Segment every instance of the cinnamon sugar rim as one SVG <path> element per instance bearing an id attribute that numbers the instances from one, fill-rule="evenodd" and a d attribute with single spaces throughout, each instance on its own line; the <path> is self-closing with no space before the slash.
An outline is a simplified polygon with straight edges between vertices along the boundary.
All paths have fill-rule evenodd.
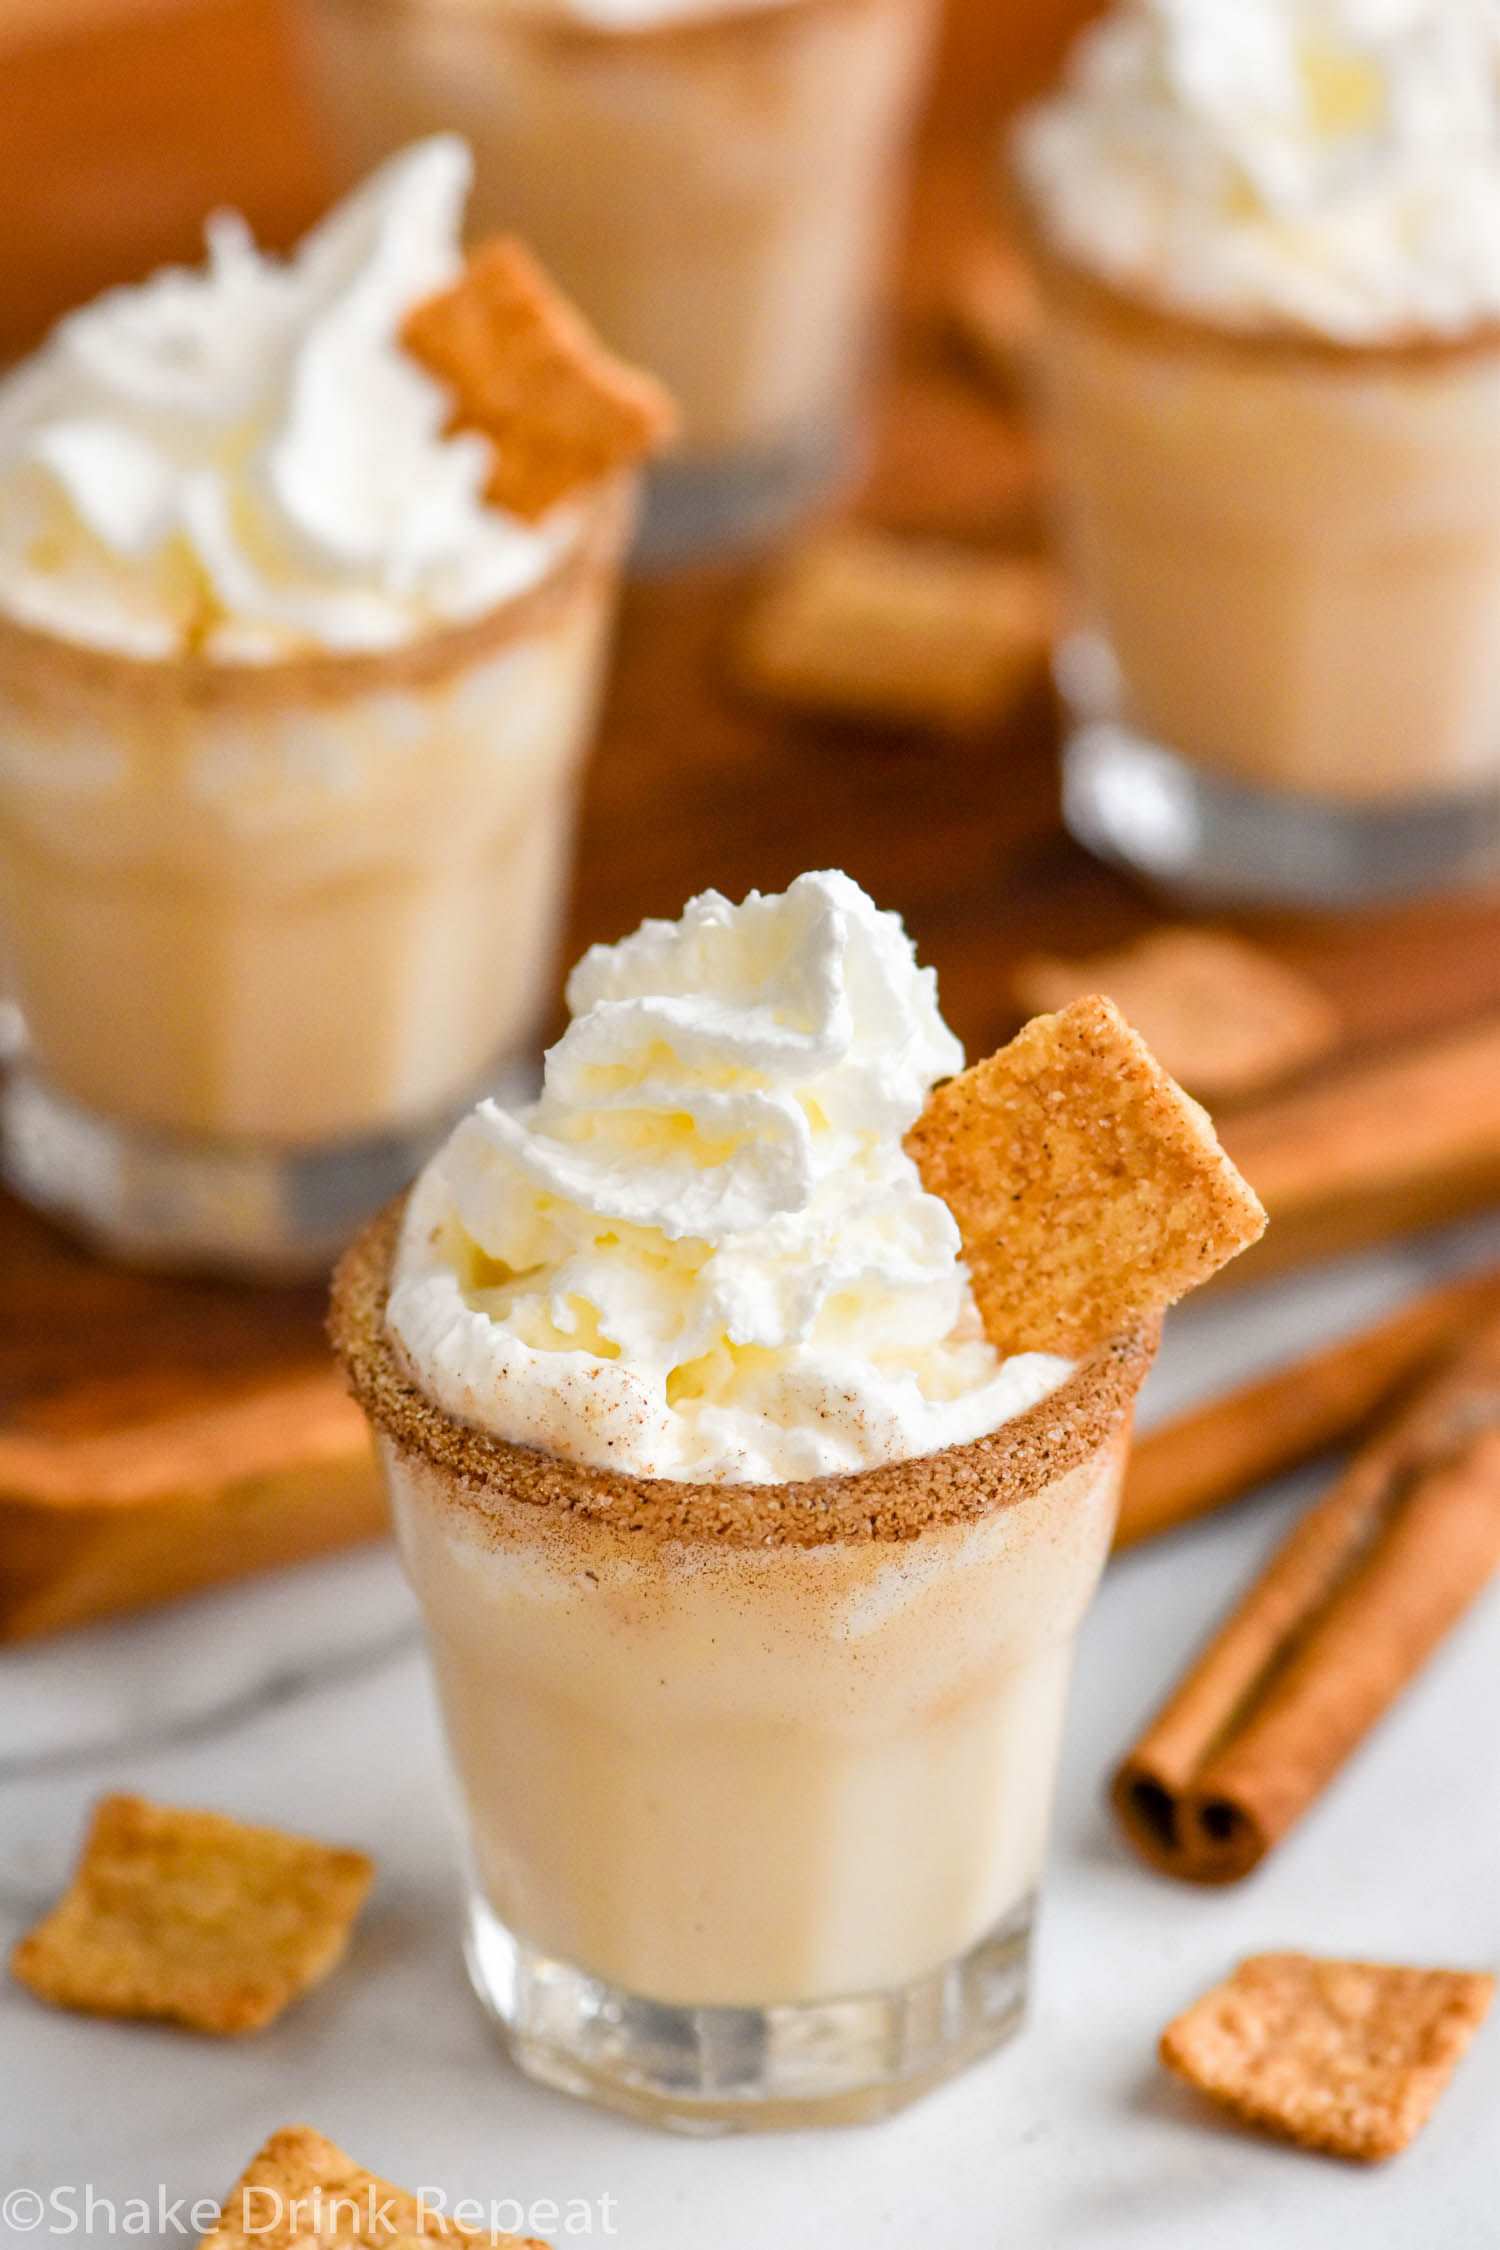
<path id="1" fill-rule="evenodd" d="M 1084 311 L 1139 341 L 1174 350 L 1290 364 L 1300 362 L 1351 373 L 1370 368 L 1421 371 L 1500 354 L 1500 317 L 1478 321 L 1459 334 L 1439 333 L 1414 327 L 1367 341 L 1345 340 L 1279 320 L 1238 327 L 1129 289 L 1085 264 L 1053 240 L 1034 199 L 1020 184 L 1008 180 L 1002 196 L 1003 215 L 1042 284 L 1044 295 L 1072 309 Z"/>
<path id="2" fill-rule="evenodd" d="M 459 1497 L 482 1509 L 485 1492 L 501 1488 L 507 1499 L 586 1518 L 628 1536 L 651 1540 L 754 1547 L 909 1541 L 931 1527 L 972 1521 L 1035 1495 L 1125 1434 L 1134 1399 L 1156 1350 L 1160 1322 L 1149 1322 L 1092 1353 L 1053 1393 L 976 1441 L 873 1468 L 781 1484 L 712 1484 L 626 1475 L 579 1464 L 509 1441 L 453 1416 L 430 1400 L 411 1377 L 385 1323 L 389 1285 L 406 1199 L 404 1195 L 369 1222 L 339 1264 L 333 1283 L 328 1333 L 352 1393 L 377 1431 L 454 1482 Z"/>
<path id="3" fill-rule="evenodd" d="M 611 477 L 589 497 L 578 536 L 542 578 L 472 621 L 435 627 L 393 647 L 370 651 L 301 653 L 268 661 L 220 659 L 196 650 L 152 659 L 99 647 L 22 622 L 0 610 L 0 688 L 64 689 L 85 695 L 108 695 L 130 703 L 232 709 L 309 701 L 334 701 L 373 691 L 430 684 L 546 627 L 587 589 L 601 587 L 613 577 L 633 512 L 632 479 Z"/>
<path id="4" fill-rule="evenodd" d="M 658 52 L 674 44 L 689 48 L 721 33 L 738 38 L 781 27 L 789 18 L 814 15 L 875 13 L 883 0 L 721 0 L 697 0 L 693 13 L 635 23 L 599 23 L 550 12 L 545 5 L 520 2 L 497 14 L 474 20 L 476 28 L 521 31 L 532 37 L 550 39 L 555 45 L 609 45 Z M 359 0 L 359 12 L 409 13 L 412 0 Z"/>

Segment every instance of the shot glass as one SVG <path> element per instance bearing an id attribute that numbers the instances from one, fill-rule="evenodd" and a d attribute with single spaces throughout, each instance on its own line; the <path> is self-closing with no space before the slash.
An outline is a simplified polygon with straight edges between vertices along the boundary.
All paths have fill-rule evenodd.
<path id="1" fill-rule="evenodd" d="M 307 53 L 353 167 L 437 126 L 461 129 L 476 155 L 472 227 L 520 231 L 614 349 L 657 372 L 681 406 L 681 443 L 651 472 L 640 551 L 659 560 L 772 531 L 846 476 L 857 461 L 860 406 L 907 141 L 924 85 L 935 0 L 741 0 L 627 28 L 604 28 L 497 0 L 301 0 Z"/>
<path id="2" fill-rule="evenodd" d="M 767 1488 L 622 1477 L 501 1441 L 443 1412 L 413 1385 L 386 1332 L 384 1310 L 399 1213 L 368 1227 L 335 1278 L 335 1345 L 377 1437 L 406 1566 L 423 1609 L 468 1843 L 467 1959 L 474 1987 L 522 2069 L 544 2082 L 656 2123 L 695 2132 L 870 2119 L 891 2113 L 1011 2035 L 1021 2021 L 1075 1636 L 1109 1546 L 1133 1405 L 1155 1338 L 1137 1333 L 1090 1357 L 1052 1396 L 975 1443 L 853 1474 Z"/>
<path id="3" fill-rule="evenodd" d="M 1500 864 L 1500 330 L 1429 346 L 1346 346 L 1282 334 L 1238 335 L 1132 302 L 1034 243 L 1045 309 L 1044 396 L 1060 477 L 1060 532 L 1073 583 L 1075 623 L 1056 667 L 1068 719 L 1063 792 L 1068 825 L 1089 848 L 1189 897 L 1328 906 L 1496 881 Z"/>
<path id="4" fill-rule="evenodd" d="M 247 664 L 198 657 L 136 662 L 0 620 L 0 947 L 23 1035 L 0 1100 L 0 1154 L 11 1187 L 111 1252 L 148 1261 L 270 1276 L 325 1271 L 364 1217 L 398 1189 L 481 1089 L 529 1079 L 551 990 L 580 773 L 591 736 L 633 491 L 615 480 L 580 502 L 577 533 L 546 579 L 473 624 L 439 629 L 395 651 Z"/>

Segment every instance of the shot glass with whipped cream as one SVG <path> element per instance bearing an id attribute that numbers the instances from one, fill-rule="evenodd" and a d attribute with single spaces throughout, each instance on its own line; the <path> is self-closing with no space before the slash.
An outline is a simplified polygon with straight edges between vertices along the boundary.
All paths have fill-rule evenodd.
<path id="1" fill-rule="evenodd" d="M 1184 1096 L 1161 1096 L 1205 1162 L 1232 1184 L 1230 1231 L 1199 1220 L 1180 1170 L 1171 1179 L 1199 1263 L 1163 1276 L 1153 1226 L 1127 1244 L 1128 1285 L 1087 1332 L 1063 1319 L 1057 1350 L 993 1340 L 962 1252 L 985 1256 L 906 1145 L 933 1087 L 964 1060 L 902 926 L 841 874 L 816 874 L 735 907 L 714 892 L 578 964 L 539 1102 L 518 1114 L 488 1103 L 457 1129 L 404 1204 L 367 1228 L 335 1277 L 334 1342 L 379 1441 L 404 1559 L 423 1607 L 470 1852 L 467 1955 L 473 1983 L 524 2070 L 656 2122 L 702 2130 L 885 2115 L 1009 2035 L 1020 2023 L 1075 1636 L 1108 1548 L 1134 1397 L 1153 1352 L 1159 1305 L 1259 1230 L 1261 1215 Z M 1053 1122 L 1084 1069 L 1084 1110 L 1066 1145 L 1081 1169 L 1049 1184 L 1008 1181 L 1006 1208 L 1038 1207 L 1044 1266 L 1076 1221 L 1094 1123 L 1125 1112 L 1134 1072 L 1170 1089 L 1125 1028 L 1096 1002 L 1125 1045 L 1096 1083 L 1088 1040 L 1037 1095 Z M 1131 1169 L 1114 1148 L 1094 1185 L 1107 1202 Z M 1040 1058 L 1075 1034 L 1057 1017 L 1033 1027 Z M 1013 1122 L 1032 1089 L 1008 1050 Z M 1109 1231 L 1096 1203 L 1078 1254 Z"/>
<path id="2" fill-rule="evenodd" d="M 1076 630 L 1060 651 L 1059 680 L 1072 717 L 1065 764 L 1066 817 L 1085 844 L 1172 887 L 1221 897 L 1331 904 L 1493 879 L 1500 870 L 1500 13 L 1491 0 L 1245 0 L 1227 8 L 1125 0 L 1080 42 L 1061 90 L 1021 120 L 1013 160 L 1048 312 L 1047 391 L 1063 485 L 1062 525 L 1077 594 Z"/>
<path id="3" fill-rule="evenodd" d="M 420 130 L 458 126 L 476 150 L 475 217 L 481 225 L 516 229 L 534 246 L 613 348 L 657 371 L 682 407 L 681 438 L 649 479 L 642 551 L 658 560 L 771 531 L 845 478 L 857 460 L 860 411 L 895 203 L 932 37 L 936 0 L 302 0 L 301 17 L 312 71 L 353 163 L 361 165 Z"/>
<path id="4" fill-rule="evenodd" d="M 285 263 L 259 254 L 237 219 L 211 222 L 208 265 L 115 291 L 65 320 L 43 350 L 0 382 L 0 940 L 26 1043 L 4 1089 L 4 1169 L 18 1192 L 119 1253 L 261 1273 L 323 1268 L 489 1083 L 526 1084 L 549 999 L 580 769 L 590 739 L 633 491 L 629 460 L 585 474 L 540 513 L 492 497 L 550 411 L 541 396 L 499 440 L 452 427 L 454 395 L 402 342 L 403 322 L 462 280 L 459 228 L 471 165 L 462 142 L 448 136 L 411 148 L 332 213 Z"/>

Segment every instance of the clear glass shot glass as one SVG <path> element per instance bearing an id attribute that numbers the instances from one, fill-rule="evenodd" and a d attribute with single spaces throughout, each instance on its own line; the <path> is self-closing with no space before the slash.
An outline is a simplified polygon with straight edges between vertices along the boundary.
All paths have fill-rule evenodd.
<path id="1" fill-rule="evenodd" d="M 354 169 L 429 130 L 455 127 L 467 136 L 477 161 L 470 227 L 521 233 L 615 351 L 657 372 L 682 409 L 680 444 L 650 471 L 640 554 L 659 561 L 770 532 L 845 478 L 857 462 L 860 408 L 906 147 L 925 80 L 936 0 L 742 0 L 634 28 L 601 28 L 509 0 L 302 0 L 301 21 L 314 77 Z"/>
<path id="2" fill-rule="evenodd" d="M 237 663 L 196 656 L 148 662 L 100 652 L 0 619 L 0 951 L 21 1037 L 0 1098 L 0 1161 L 15 1192 L 115 1255 L 267 1278 L 325 1271 L 364 1218 L 399 1188 L 482 1089 L 530 1079 L 552 990 L 581 768 L 591 739 L 633 494 L 629 481 L 604 486 L 579 505 L 578 532 L 546 579 L 472 624 L 443 628 L 390 652 Z"/>
<path id="3" fill-rule="evenodd" d="M 1059 650 L 1057 672 L 1067 717 L 1063 799 L 1069 827 L 1090 849 L 1190 898 L 1329 907 L 1500 881 L 1500 331 L 1409 347 L 1344 346 L 1280 334 L 1237 335 L 1132 302 L 1032 240 L 1046 318 L 1040 371 L 1060 482 L 1060 529 L 1074 594 L 1074 628 Z"/>
<path id="4" fill-rule="evenodd" d="M 977 1443 L 855 1474 L 769 1488 L 618 1477 L 496 1439 L 427 1402 L 390 1343 L 383 1317 L 399 1213 L 367 1228 L 334 1282 L 334 1342 L 377 1438 L 405 1563 L 421 1603 L 462 1810 L 469 1866 L 467 1957 L 472 1982 L 520 2068 L 546 2083 L 662 2125 L 698 2132 L 874 2119 L 893 2112 L 1010 2036 L 1021 2022 L 1075 1637 L 1110 1543 L 1133 1406 L 1155 1337 L 1129 1336 L 1081 1364 L 1058 1392 Z"/>

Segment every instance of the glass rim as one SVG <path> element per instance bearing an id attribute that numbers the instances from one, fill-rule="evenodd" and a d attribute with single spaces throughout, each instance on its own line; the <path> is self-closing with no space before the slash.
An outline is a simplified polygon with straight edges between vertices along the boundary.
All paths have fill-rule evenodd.
<path id="1" fill-rule="evenodd" d="M 546 0 L 416 0 L 316 0 L 319 6 L 337 5 L 351 13 L 422 14 L 483 32 L 499 28 L 550 38 L 556 43 L 656 50 L 674 41 L 698 42 L 721 31 L 740 38 L 799 15 L 868 12 L 901 0 L 693 0 L 678 14 L 632 22 L 598 22 L 546 4 Z"/>
<path id="2" fill-rule="evenodd" d="M 511 1502 L 656 1547 L 666 1544 L 756 1549 L 908 1543 L 928 1529 L 973 1524 L 1040 1494 L 1126 1436 L 1133 1403 L 1156 1352 L 1161 1321 L 1147 1321 L 1091 1352 L 1051 1393 L 980 1438 L 933 1453 L 787 1483 L 708 1483 L 633 1475 L 572 1462 L 464 1422 L 428 1398 L 414 1382 L 388 1330 L 384 1313 L 407 1200 L 403 1194 L 367 1224 L 339 1264 L 333 1280 L 329 1335 L 350 1387 L 375 1432 L 470 1498 L 492 1490 Z"/>
<path id="3" fill-rule="evenodd" d="M 1410 328 L 1388 336 L 1359 340 L 1339 338 L 1284 320 L 1237 326 L 1188 306 L 1177 305 L 1120 281 L 1071 252 L 1051 231 L 1040 199 L 1022 176 L 1016 157 L 1013 120 L 1001 134 L 997 157 L 995 202 L 1000 225 L 1023 253 L 1045 301 L 1088 315 L 1135 341 L 1188 355 L 1231 357 L 1246 365 L 1308 366 L 1353 376 L 1382 371 L 1435 373 L 1457 363 L 1500 358 L 1500 316 L 1487 317 L 1456 333 Z"/>
<path id="4" fill-rule="evenodd" d="M 31 701 L 56 690 L 79 697 L 109 696 L 133 704 L 224 710 L 335 699 L 382 689 L 422 686 L 446 678 L 511 643 L 531 638 L 591 587 L 604 588 L 617 575 L 634 518 L 636 477 L 627 471 L 580 494 L 578 527 L 542 575 L 470 620 L 437 621 L 402 642 L 371 649 L 334 650 L 309 647 L 264 659 L 226 658 L 193 649 L 153 658 L 86 642 L 22 619 L 0 606 L 0 697 L 16 691 Z"/>

